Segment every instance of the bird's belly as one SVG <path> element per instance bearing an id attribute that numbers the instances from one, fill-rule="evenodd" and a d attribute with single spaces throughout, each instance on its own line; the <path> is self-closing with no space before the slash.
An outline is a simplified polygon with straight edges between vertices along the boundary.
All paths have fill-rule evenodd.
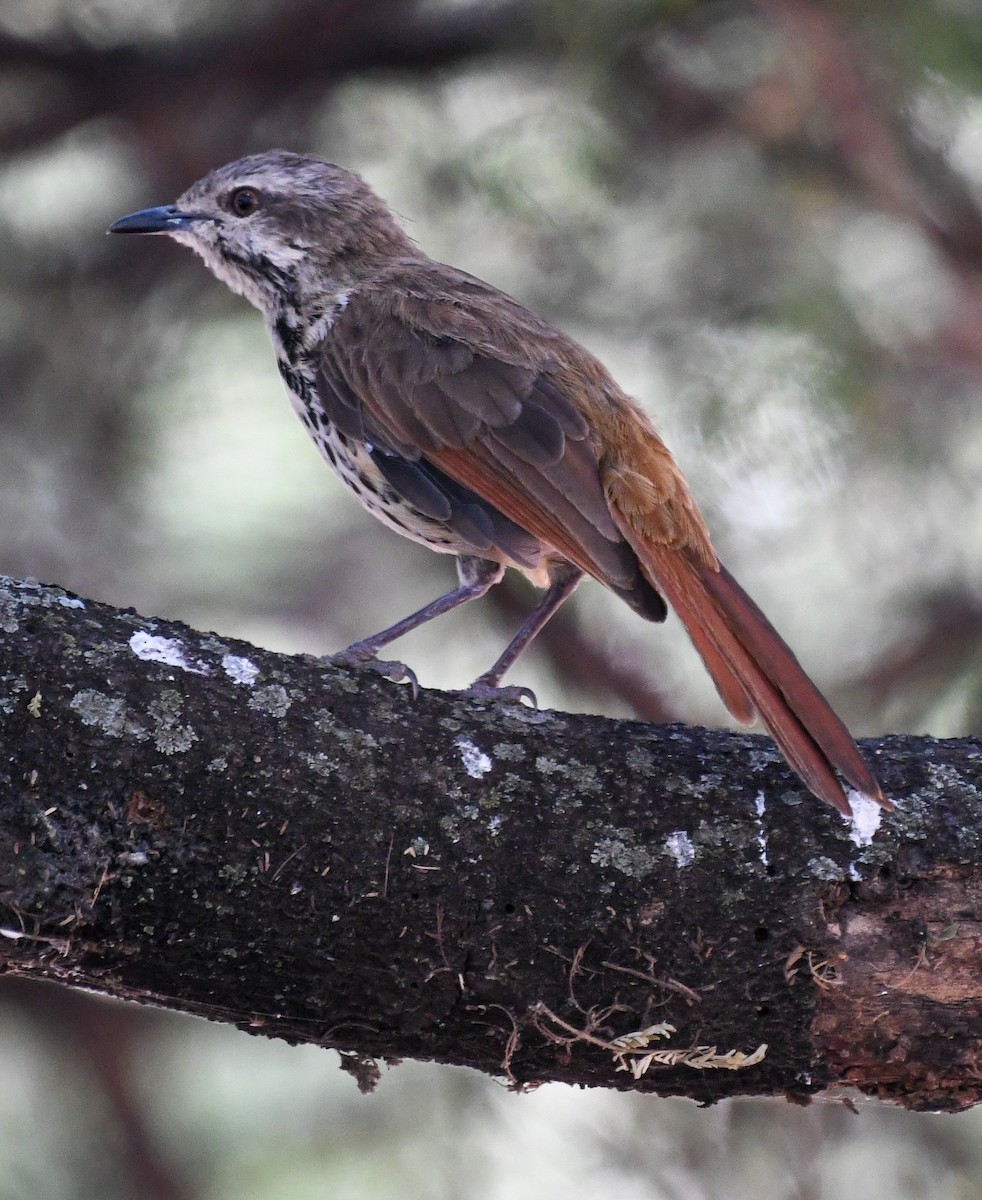
<path id="1" fill-rule="evenodd" d="M 457 554 L 472 552 L 446 527 L 421 513 L 406 501 L 379 472 L 364 445 L 340 432 L 329 419 L 320 405 L 308 371 L 278 355 L 278 366 L 292 407 L 320 452 L 342 482 L 365 509 L 391 529 L 438 552 Z"/>
<path id="2" fill-rule="evenodd" d="M 279 365 L 291 405 L 324 458 L 363 507 L 392 530 L 440 553 L 482 557 L 521 569 L 534 583 L 545 576 L 547 549 L 538 540 L 484 504 L 478 497 L 445 478 L 442 486 L 455 492 L 456 507 L 449 505 L 447 521 L 419 509 L 409 496 L 384 474 L 375 461 L 378 451 L 355 437 L 345 434 L 334 424 L 321 403 L 308 366 L 279 357 Z M 461 517 L 476 506 L 485 509 L 476 528 L 473 510 L 461 525 Z"/>
<path id="3" fill-rule="evenodd" d="M 342 482 L 366 510 L 395 532 L 440 552 L 454 554 L 472 554 L 474 549 L 457 536 L 442 523 L 426 516 L 405 500 L 379 472 L 365 446 L 341 433 L 326 421 L 322 427 L 309 430 L 316 445 Z"/>

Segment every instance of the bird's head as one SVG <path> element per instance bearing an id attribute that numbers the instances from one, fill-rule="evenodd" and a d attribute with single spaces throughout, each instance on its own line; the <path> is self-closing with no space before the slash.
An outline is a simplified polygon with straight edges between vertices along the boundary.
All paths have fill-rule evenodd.
<path id="1" fill-rule="evenodd" d="M 243 158 L 211 171 L 180 196 L 176 203 L 142 210 L 121 218 L 108 228 L 110 233 L 166 234 L 195 250 L 218 277 L 264 312 L 274 311 L 287 299 L 297 300 L 313 291 L 348 286 L 380 259 L 407 252 L 411 245 L 384 203 L 357 174 L 316 157 L 275 150 Z"/>

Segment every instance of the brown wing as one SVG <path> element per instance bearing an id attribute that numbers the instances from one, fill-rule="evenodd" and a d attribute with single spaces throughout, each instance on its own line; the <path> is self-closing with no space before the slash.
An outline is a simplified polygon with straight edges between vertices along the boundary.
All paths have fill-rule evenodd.
<path id="1" fill-rule="evenodd" d="M 419 271 L 413 271 L 414 294 L 388 278 L 382 286 L 355 295 L 336 319 L 324 348 L 317 388 L 327 414 L 343 431 L 408 462 L 425 463 L 471 491 L 499 513 L 620 594 L 652 620 L 665 617 L 664 603 L 640 573 L 635 554 L 614 522 L 601 484 L 597 450 L 587 423 L 559 381 L 558 363 L 552 349 L 562 336 L 508 298 L 460 272 L 463 287 L 449 295 L 435 287 L 420 295 Z M 525 320 L 528 330 L 515 329 L 516 320 Z"/>

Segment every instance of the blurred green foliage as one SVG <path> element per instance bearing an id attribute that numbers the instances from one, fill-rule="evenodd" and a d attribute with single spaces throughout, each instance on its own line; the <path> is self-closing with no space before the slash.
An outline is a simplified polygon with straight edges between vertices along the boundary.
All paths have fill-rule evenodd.
<path id="1" fill-rule="evenodd" d="M 211 165 L 278 144 L 322 154 L 363 172 L 429 253 L 491 279 L 582 339 L 653 412 L 702 501 L 721 551 L 858 731 L 974 732 L 980 727 L 982 480 L 982 221 L 982 18 L 971 2 L 584 0 L 316 0 L 5 0 L 0 30 L 0 568 L 286 650 L 330 651 L 437 595 L 451 566 L 373 525 L 332 479 L 283 401 L 260 320 L 173 245 L 107 241 L 105 225 L 130 208 L 170 200 Z M 292 1050 L 186 1020 L 147 1021 L 114 1007 L 97 1019 L 20 989 L 0 994 L 0 1196 L 673 1197 L 848 1196 L 967 1197 L 979 1192 L 978 1118 L 934 1119 L 882 1111 L 733 1103 L 708 1114 L 683 1103 L 546 1089 L 523 1099 L 463 1073 L 404 1065 L 363 1099 L 327 1052 Z M 599 589 L 582 588 L 564 643 L 547 643 L 516 672 L 548 704 L 619 713 L 660 710 L 686 720 L 722 720 L 716 697 L 677 628 L 649 629 Z M 428 685 L 459 685 L 488 664 L 515 617 L 492 602 L 418 633 L 399 649 Z M 598 641 L 611 671 L 585 674 L 565 649 Z M 117 1037 L 130 1048 L 114 1074 L 104 1047 Z"/>

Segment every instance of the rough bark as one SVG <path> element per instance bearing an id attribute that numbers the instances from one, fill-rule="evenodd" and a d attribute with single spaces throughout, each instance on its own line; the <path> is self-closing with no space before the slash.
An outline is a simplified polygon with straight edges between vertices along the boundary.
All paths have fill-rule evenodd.
<path id="1" fill-rule="evenodd" d="M 982 768 L 979 741 L 895 738 L 867 745 L 898 812 L 882 819 L 865 811 L 851 826 L 807 796 L 765 738 L 562 714 L 411 689 L 304 657 L 289 657 L 73 597 L 55 588 L 0 580 L 0 970 L 56 980 L 233 1023 L 252 1032 L 340 1047 L 363 1084 L 370 1084 L 376 1058 L 414 1057 L 469 1065 L 524 1085 L 551 1079 L 715 1100 L 733 1094 L 809 1096 L 845 1083 L 915 1108 L 962 1109 L 978 1099 L 982 996 L 979 850 Z M 676 1031 L 658 1041 L 650 1029 L 662 1022 Z"/>

